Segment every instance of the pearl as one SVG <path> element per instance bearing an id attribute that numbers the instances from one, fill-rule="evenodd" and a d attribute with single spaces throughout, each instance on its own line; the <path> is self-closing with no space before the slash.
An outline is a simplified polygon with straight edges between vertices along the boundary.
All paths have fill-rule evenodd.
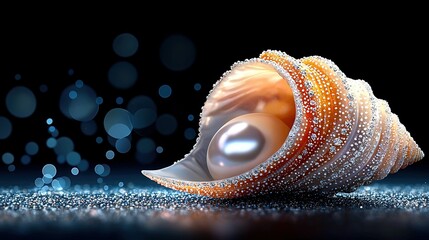
<path id="1" fill-rule="evenodd" d="M 210 173 L 214 179 L 222 179 L 232 177 L 241 174 L 250 170 L 266 160 L 278 150 L 284 142 L 290 130 L 290 128 L 281 120 L 274 115 L 263 113 L 250 113 L 234 118 L 222 126 L 214 135 L 208 147 L 207 158 L 207 165 Z"/>

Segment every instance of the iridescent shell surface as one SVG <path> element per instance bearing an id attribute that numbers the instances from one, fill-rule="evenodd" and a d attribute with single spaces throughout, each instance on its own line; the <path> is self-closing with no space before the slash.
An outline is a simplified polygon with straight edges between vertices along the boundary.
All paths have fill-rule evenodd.
<path id="1" fill-rule="evenodd" d="M 282 52 L 269 50 L 264 52 L 257 58 L 235 63 L 214 86 L 202 109 L 198 139 L 192 150 L 183 159 L 164 169 L 142 172 L 147 177 L 167 187 L 186 192 L 219 198 L 232 198 L 281 192 L 330 194 L 342 191 L 352 191 L 360 186 L 385 177 L 423 158 L 424 154 L 385 101 L 376 98 L 366 81 L 347 78 L 332 61 L 318 56 L 296 59 Z M 253 125 L 262 133 L 264 147 L 272 148 L 273 144 L 271 138 L 281 139 L 281 144 L 273 149 L 264 159 L 245 167 L 242 173 L 218 179 L 222 174 L 214 178 L 211 173 L 217 169 L 209 169 L 208 164 L 213 158 L 207 152 L 212 139 L 220 139 L 217 135 L 226 125 L 235 123 L 233 119 L 253 113 L 265 114 L 280 119 L 287 127 L 277 132 L 287 131 L 285 137 L 278 138 L 276 130 L 278 125 L 258 123 Z"/>

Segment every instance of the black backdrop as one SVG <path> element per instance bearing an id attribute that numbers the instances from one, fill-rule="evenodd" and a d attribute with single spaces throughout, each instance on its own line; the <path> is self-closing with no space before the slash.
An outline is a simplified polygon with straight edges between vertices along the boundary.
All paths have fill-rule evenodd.
<path id="1" fill-rule="evenodd" d="M 425 112 L 427 108 L 427 91 L 424 85 L 427 80 L 425 60 L 419 59 L 427 53 L 427 39 L 424 35 L 422 19 L 415 16 L 405 19 L 393 14 L 364 23 L 351 16 L 344 16 L 331 20 L 315 20 L 313 25 L 304 24 L 298 21 L 270 26 L 266 24 L 249 27 L 254 20 L 242 19 L 235 24 L 222 25 L 201 23 L 197 18 L 192 22 L 170 21 L 160 24 L 138 18 L 120 22 L 115 20 L 80 23 L 71 21 L 58 23 L 53 19 L 46 21 L 26 21 L 22 24 L 4 24 L 1 30 L 0 59 L 0 115 L 8 117 L 13 123 L 13 133 L 8 139 L 0 140 L 0 154 L 11 151 L 18 159 L 29 139 L 38 142 L 41 149 L 29 165 L 23 165 L 15 158 L 16 171 L 9 173 L 6 165 L 0 162 L 0 171 L 3 176 L 10 176 L 9 181 L 13 182 L 15 174 L 33 170 L 39 171 L 45 163 L 56 163 L 54 153 L 44 145 L 48 135 L 45 119 L 52 116 L 61 135 L 66 135 L 74 140 L 76 150 L 91 163 L 90 172 L 97 163 L 108 163 L 113 169 L 131 169 L 125 171 L 136 171 L 166 166 L 181 158 L 190 151 L 196 140 L 186 140 L 183 136 L 184 129 L 191 127 L 197 129 L 199 112 L 212 85 L 236 61 L 254 57 L 266 49 L 281 50 L 296 58 L 313 55 L 319 55 L 333 60 L 348 77 L 365 80 L 372 86 L 375 96 L 387 100 L 393 112 L 397 114 L 421 148 L 427 152 L 429 148 L 427 139 L 428 133 Z M 160 113 L 169 113 L 177 117 L 178 127 L 172 136 L 164 136 L 150 130 L 145 133 L 165 149 L 152 163 L 142 164 L 135 159 L 132 151 L 128 154 L 117 154 L 114 160 L 108 162 L 104 155 L 106 150 L 113 148 L 107 141 L 97 145 L 92 137 L 85 136 L 80 132 L 79 123 L 63 116 L 58 105 L 61 90 L 81 78 L 87 84 L 93 87 L 104 100 L 95 119 L 99 126 L 97 135 L 107 137 L 101 123 L 107 111 L 115 106 L 115 98 L 122 95 L 126 102 L 129 97 L 142 94 L 153 97 Z M 134 88 L 126 90 L 115 89 L 107 82 L 107 73 L 110 66 L 121 59 L 112 51 L 112 41 L 118 35 L 127 32 L 132 34 L 140 41 L 136 55 L 126 59 L 135 65 L 140 75 Z M 196 51 L 195 63 L 189 68 L 178 72 L 169 70 L 162 65 L 159 54 L 162 42 L 174 33 L 188 37 L 194 44 Z M 30 118 L 20 119 L 11 116 L 5 106 L 5 96 L 10 89 L 18 84 L 33 89 L 38 101 L 36 112 Z M 158 89 L 161 84 L 169 84 L 174 91 L 169 99 L 159 98 Z M 429 169 L 429 164 L 425 159 L 410 169 Z M 46 84 L 49 89 L 44 95 L 38 91 L 40 84 Z M 202 85 L 201 91 L 197 92 L 192 89 L 195 82 Z M 190 122 L 186 117 L 192 113 L 197 119 Z M 21 74 L 21 81 L 14 80 L 16 74 Z M 73 68 L 74 74 L 69 77 L 68 70 Z M 353 18 L 358 21 L 341 22 Z"/>

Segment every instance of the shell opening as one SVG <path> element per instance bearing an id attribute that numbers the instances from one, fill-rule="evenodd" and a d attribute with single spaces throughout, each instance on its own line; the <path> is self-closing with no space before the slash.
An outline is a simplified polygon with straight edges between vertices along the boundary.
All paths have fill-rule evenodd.
<path id="1" fill-rule="evenodd" d="M 207 165 L 207 155 L 209 146 L 216 133 L 225 125 L 230 121 L 250 113 L 261 113 L 278 120 L 263 121 L 254 125 L 263 135 L 265 141 L 275 138 L 280 144 L 274 144 L 268 141 L 270 149 L 268 154 L 266 154 L 253 165 L 242 169 L 244 173 L 266 160 L 277 151 L 286 140 L 288 134 L 294 123 L 296 114 L 295 103 L 293 93 L 288 83 L 277 71 L 271 64 L 257 61 L 248 61 L 234 65 L 231 71 L 227 72 L 217 84 L 209 95 L 202 111 L 200 123 L 200 134 L 196 144 L 189 154 L 173 165 L 159 170 L 149 171 L 142 171 L 148 177 L 157 177 L 170 178 L 185 181 L 209 181 L 222 179 L 240 174 L 238 170 L 230 174 L 221 174 L 213 177 Z M 279 119 L 281 124 L 276 125 Z M 282 125 L 286 127 L 275 127 Z"/>

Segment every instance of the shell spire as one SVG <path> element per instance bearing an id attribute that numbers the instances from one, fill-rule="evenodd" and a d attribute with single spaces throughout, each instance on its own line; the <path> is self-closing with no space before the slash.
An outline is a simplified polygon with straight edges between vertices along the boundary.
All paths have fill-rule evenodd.
<path id="1" fill-rule="evenodd" d="M 141 171 L 144 175 L 165 186 L 179 190 L 213 197 L 230 198 L 279 192 L 307 192 L 327 194 L 343 191 L 352 191 L 360 186 L 385 177 L 422 159 L 424 154 L 396 115 L 392 113 L 386 101 L 376 98 L 366 81 L 347 78 L 332 61 L 318 56 L 296 59 L 282 52 L 269 50 L 264 52 L 257 58 L 234 64 L 213 87 L 203 108 L 200 121 L 200 134 L 196 144 L 189 154 L 172 166 L 154 171 Z M 226 141 L 225 126 L 238 121 L 230 119 L 240 117 L 240 121 L 254 113 L 265 114 L 269 118 L 280 119 L 285 124 L 288 134 L 280 148 L 275 148 L 266 161 L 247 164 L 242 173 L 220 179 L 213 177 L 212 165 L 209 147 L 221 143 L 211 144 L 212 139 Z M 259 124 L 261 132 L 275 132 L 263 124 Z M 241 162 L 231 161 L 229 166 L 240 168 Z M 239 150 L 243 152 L 247 145 L 242 144 Z"/>

